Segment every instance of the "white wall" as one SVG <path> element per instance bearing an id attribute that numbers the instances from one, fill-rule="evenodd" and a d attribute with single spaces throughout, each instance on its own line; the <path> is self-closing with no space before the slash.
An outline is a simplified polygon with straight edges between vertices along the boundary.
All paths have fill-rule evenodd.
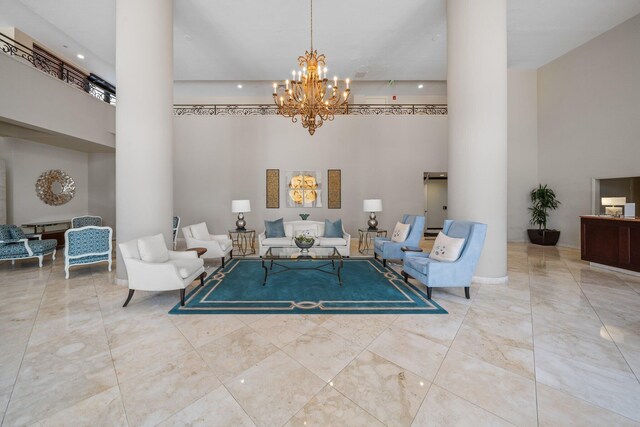
<path id="1" fill-rule="evenodd" d="M 88 171 L 88 155 L 85 153 L 17 139 L 0 137 L 0 159 L 5 160 L 7 169 L 7 222 L 19 225 L 28 222 L 34 222 L 46 220 L 69 219 L 74 216 L 86 214 L 88 210 L 88 196 L 89 192 Z M 74 198 L 69 202 L 60 206 L 51 206 L 46 204 L 39 199 L 35 190 L 35 184 L 40 174 L 51 169 L 61 169 L 73 178 L 76 186 L 76 192 Z"/>
<path id="2" fill-rule="evenodd" d="M 29 63 L 24 63 L 5 54 L 0 54 L 0 112 L 0 120 L 87 141 L 110 150 L 115 146 L 115 111 L 114 107 L 35 68 Z"/>
<path id="3" fill-rule="evenodd" d="M 539 69 L 538 76 L 538 100 L 539 170 L 540 181 L 547 184 L 555 190 L 562 204 L 552 215 L 548 226 L 561 229 L 560 245 L 579 246 L 579 215 L 591 213 L 591 187 L 593 178 L 608 178 L 640 175 L 640 14 L 629 20 Z"/>
<path id="4" fill-rule="evenodd" d="M 368 213 L 362 212 L 362 199 L 382 198 L 384 211 L 378 214 L 381 227 L 391 229 L 404 213 L 423 214 L 423 172 L 433 170 L 447 170 L 447 131 L 446 116 L 413 116 L 409 117 L 387 116 L 360 116 L 338 117 L 317 130 L 313 137 L 298 123 L 277 116 L 225 117 L 206 117 L 184 116 L 175 118 L 174 212 L 181 216 L 183 226 L 205 220 L 215 233 L 224 233 L 233 226 L 235 219 L 230 207 L 232 199 L 251 199 L 252 211 L 246 215 L 248 226 L 261 232 L 264 228 L 263 220 L 283 217 L 287 220 L 299 219 L 298 213 L 311 213 L 310 220 L 342 219 L 346 229 L 357 238 L 357 228 L 365 226 Z M 285 208 L 284 178 L 286 171 L 298 169 L 320 170 L 325 184 L 322 209 Z M 326 209 L 326 169 L 342 169 L 342 210 Z M 280 169 L 280 209 L 265 209 L 265 172 L 267 168 Z"/>
<path id="5" fill-rule="evenodd" d="M 538 153 L 537 112 L 537 70 L 527 70 L 509 69 L 508 74 L 508 221 L 508 240 L 518 242 L 529 241 L 526 232 L 527 228 L 532 228 L 529 224 L 529 192 L 538 185 Z"/>
<path id="6" fill-rule="evenodd" d="M 116 211 L 115 184 L 115 153 L 88 153 L 88 184 L 89 188 L 88 203 L 88 212 L 92 215 L 102 216 L 103 221 L 103 225 L 112 227 L 115 236 Z"/>

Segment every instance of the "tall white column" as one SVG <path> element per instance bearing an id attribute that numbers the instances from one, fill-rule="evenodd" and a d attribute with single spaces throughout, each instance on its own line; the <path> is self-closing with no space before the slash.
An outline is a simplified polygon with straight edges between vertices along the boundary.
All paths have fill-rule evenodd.
<path id="1" fill-rule="evenodd" d="M 168 245 L 171 241 L 171 234 L 173 210 L 173 114 L 173 0 L 116 0 L 116 67 L 117 89 L 116 124 L 116 199 L 117 241 L 121 242 L 147 235 L 163 233 Z M 118 250 L 117 278 L 121 281 L 126 279 L 125 267 Z"/>
<path id="2" fill-rule="evenodd" d="M 506 281 L 507 268 L 507 53 L 506 0 L 447 0 L 448 69 L 447 84 L 449 140 L 448 166 L 449 170 L 448 204 L 450 219 L 479 221 L 489 225 L 485 245 L 475 276 L 480 282 L 497 283 Z"/>

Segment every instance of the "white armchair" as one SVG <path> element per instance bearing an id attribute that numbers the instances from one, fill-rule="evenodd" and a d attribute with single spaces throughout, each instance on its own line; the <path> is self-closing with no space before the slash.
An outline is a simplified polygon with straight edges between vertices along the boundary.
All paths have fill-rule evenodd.
<path id="1" fill-rule="evenodd" d="M 123 307 L 127 306 L 136 290 L 153 291 L 162 291 L 179 289 L 181 305 L 185 305 L 185 288 L 198 278 L 204 286 L 204 263 L 202 259 L 198 258 L 197 253 L 193 251 L 179 252 L 168 250 L 162 234 L 149 236 L 118 244 L 127 270 L 129 293 Z"/>
<path id="2" fill-rule="evenodd" d="M 225 257 L 229 254 L 229 259 L 233 259 L 233 241 L 226 235 L 214 235 L 209 233 L 206 223 L 201 223 L 184 227 L 182 229 L 186 241 L 187 249 L 200 247 L 208 250 L 201 256 L 204 258 L 221 258 L 223 269 L 225 265 Z"/>

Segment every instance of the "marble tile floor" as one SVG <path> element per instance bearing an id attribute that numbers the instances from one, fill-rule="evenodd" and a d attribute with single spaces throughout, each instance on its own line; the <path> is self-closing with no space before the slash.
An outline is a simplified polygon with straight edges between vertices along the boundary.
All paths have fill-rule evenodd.
<path id="1" fill-rule="evenodd" d="M 509 244 L 509 285 L 472 285 L 472 300 L 465 300 L 462 289 L 434 290 L 433 297 L 450 313 L 446 315 L 386 315 L 304 316 L 282 315 L 170 316 L 166 313 L 178 300 L 178 292 L 152 293 L 137 292 L 127 309 L 121 307 L 128 290 L 113 284 L 114 274 L 99 266 L 73 268 L 70 281 L 64 279 L 62 257 L 39 270 L 35 261 L 0 264 L 0 416 L 3 426 L 86 426 L 171 426 L 194 425 L 219 426 L 420 426 L 443 425 L 640 426 L 640 278 L 589 268 L 576 250 Z"/>

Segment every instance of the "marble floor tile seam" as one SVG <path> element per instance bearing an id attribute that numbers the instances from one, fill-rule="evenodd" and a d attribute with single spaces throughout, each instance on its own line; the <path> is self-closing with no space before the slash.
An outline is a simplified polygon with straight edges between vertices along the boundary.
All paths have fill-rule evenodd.
<path id="1" fill-rule="evenodd" d="M 638 376 L 620 348 L 618 344 L 602 319 L 596 308 L 587 294 L 583 290 L 583 294 L 584 294 L 592 309 L 602 324 L 602 326 L 607 332 L 607 333 L 616 347 L 621 356 L 625 361 L 630 372 L 635 378 L 638 383 L 640 383 L 640 377 Z M 581 290 L 582 290 L 581 282 L 576 281 Z"/>
<path id="2" fill-rule="evenodd" d="M 536 354 L 534 323 L 533 298 L 531 298 L 531 278 L 529 275 L 529 287 L 530 299 L 529 299 L 531 314 L 531 330 L 533 357 L 533 379 L 535 395 L 536 403 L 535 401 L 536 409 L 536 419 L 538 426 L 540 423 L 539 400 L 538 397 L 538 384 L 536 370 Z"/>
<path id="3" fill-rule="evenodd" d="M 118 388 L 118 392 L 121 400 L 123 404 L 123 410 L 125 418 L 125 422 L 129 425 L 128 415 L 126 410 L 126 406 L 124 406 L 124 397 L 122 393 L 122 390 L 120 386 L 120 378 L 118 377 L 116 367 L 114 361 L 112 352 L 111 345 L 109 345 L 109 339 L 104 322 L 104 317 L 102 308 L 98 297 L 98 308 L 100 315 L 101 323 L 103 332 L 107 341 L 107 346 L 109 350 L 110 360 L 111 358 L 111 364 L 115 373 L 116 380 L 116 384 Z M 94 288 L 97 294 L 97 289 L 94 283 Z"/>
<path id="4" fill-rule="evenodd" d="M 535 379 L 535 351 L 534 354 L 534 379 L 532 380 L 529 378 L 505 369 L 490 362 L 485 361 L 476 357 L 476 356 L 463 353 L 467 356 L 482 361 L 499 369 L 504 370 L 527 380 L 533 381 L 536 394 L 536 420 L 539 421 L 537 395 L 537 382 Z M 453 344 L 460 331 L 469 312 L 469 310 L 467 310 L 449 346 L 441 364 L 440 365 L 429 388 L 430 391 L 432 385 L 435 384 L 435 380 L 439 374 L 443 364 L 450 352 Z M 446 385 L 438 385 L 457 397 L 483 410 L 488 412 L 510 424 L 512 423 L 488 408 L 485 408 L 474 403 L 463 397 L 446 387 Z M 421 404 L 422 405 L 426 399 L 429 391 L 428 390 Z M 532 329 L 533 327 L 533 319 L 531 318 Z M 480 285 L 481 288 L 484 285 Z"/>
<path id="5" fill-rule="evenodd" d="M 11 392 L 7 401 L 2 417 L 0 421 L 0 426 L 3 426 L 13 395 L 15 388 L 15 386 L 19 376 L 29 344 L 37 316 L 37 315 L 40 310 L 40 306 L 43 300 L 46 287 L 46 284 L 40 297 L 40 301 L 35 315 L 32 320 L 30 328 L 29 337 L 26 341 L 25 347 L 23 351 L 19 366 L 16 372 L 16 375 L 14 379 L 13 384 L 11 387 Z M 47 280 L 51 273 L 50 270 L 47 276 Z"/>
<path id="6" fill-rule="evenodd" d="M 590 406 L 603 410 L 610 412 L 627 420 L 631 423 L 633 423 L 640 425 L 639 422 L 620 413 L 610 408 L 605 407 L 597 404 L 591 401 L 586 400 L 579 396 L 569 393 L 565 390 L 556 387 L 545 383 L 541 383 L 545 387 L 552 389 L 557 392 Z M 536 381 L 536 399 L 538 399 L 538 381 Z"/>
<path id="7" fill-rule="evenodd" d="M 501 416 L 489 409 L 483 407 L 450 390 L 442 385 L 436 385 L 436 386 L 441 388 L 445 390 L 460 399 L 472 405 L 477 408 L 490 413 L 501 420 L 510 425 L 516 426 L 515 424 Z M 428 391 L 421 405 L 425 403 L 423 402 L 427 399 L 433 385 L 435 385 L 435 381 L 430 386 Z M 536 407 L 536 414 L 537 412 L 537 405 Z M 537 394 L 537 389 L 536 392 Z M 415 421 L 415 416 L 414 419 Z"/>
<path id="8" fill-rule="evenodd" d="M 332 386 L 332 381 L 327 383 L 334 391 L 338 393 L 346 399 L 348 400 L 356 406 L 369 415 L 374 418 L 382 424 L 388 427 L 388 424 L 378 418 L 373 414 L 361 406 L 356 402 L 336 388 Z M 282 424 L 282 427 L 286 426 L 290 422 L 294 419 L 299 412 L 304 409 L 304 406 L 301 410 L 293 414 L 286 422 Z M 323 392 L 324 388 L 315 394 L 309 399 L 307 403 L 311 402 L 317 396 Z M 433 383 L 430 383 L 429 388 L 430 389 Z"/>

